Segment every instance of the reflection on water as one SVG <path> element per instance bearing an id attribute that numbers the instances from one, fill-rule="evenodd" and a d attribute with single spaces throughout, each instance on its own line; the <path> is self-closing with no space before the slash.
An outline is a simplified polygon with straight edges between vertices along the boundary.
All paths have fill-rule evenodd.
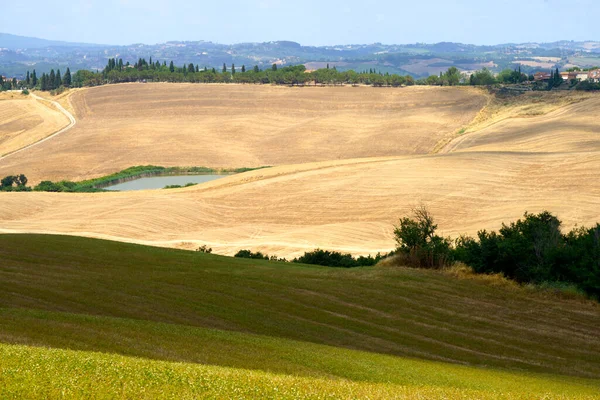
<path id="1" fill-rule="evenodd" d="M 146 177 L 102 188 L 106 190 L 125 191 L 152 189 L 160 189 L 170 185 L 177 185 L 184 186 L 189 183 L 201 183 L 210 181 L 221 178 L 228 175 L 207 174 L 202 175 L 180 175 L 166 176 Z"/>

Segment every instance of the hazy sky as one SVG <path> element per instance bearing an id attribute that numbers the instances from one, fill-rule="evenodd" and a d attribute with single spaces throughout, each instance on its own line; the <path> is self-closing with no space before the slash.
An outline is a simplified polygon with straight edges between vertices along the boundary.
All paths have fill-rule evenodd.
<path id="1" fill-rule="evenodd" d="M 110 44 L 157 43 L 172 40 L 204 40 L 222 43 L 257 42 L 280 40 L 291 40 L 307 45 L 367 43 L 403 43 L 451 41 L 478 44 L 495 44 L 511 42 L 547 42 L 559 40 L 600 40 L 600 29 L 598 25 L 598 3 L 590 0 L 531 0 L 527 1 L 505 0 L 491 2 L 478 0 L 445 0 L 413 1 L 383 0 L 378 1 L 358 0 L 335 1 L 319 0 L 284 1 L 280 0 L 224 0 L 220 1 L 184 0 L 180 1 L 152 0 L 83 0 L 53 2 L 33 0 L 27 1 L 8 1 L 4 1 L 0 13 L 0 32 L 58 40 Z"/>

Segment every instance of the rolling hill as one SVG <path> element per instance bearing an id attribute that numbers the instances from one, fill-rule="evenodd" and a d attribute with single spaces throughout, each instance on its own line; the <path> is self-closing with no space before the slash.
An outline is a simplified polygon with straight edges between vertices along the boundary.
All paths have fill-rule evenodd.
<path id="1" fill-rule="evenodd" d="M 75 92 L 72 103 L 79 122 L 76 127 L 45 143 L 0 161 L 0 175 L 25 173 L 31 181 L 90 178 L 138 164 L 228 166 L 279 165 L 272 168 L 239 174 L 191 188 L 167 191 L 84 194 L 54 193 L 8 193 L 3 195 L 4 212 L 0 217 L 0 232 L 64 233 L 155 245 L 193 249 L 205 243 L 219 253 L 231 255 L 244 248 L 290 258 L 318 247 L 362 254 L 388 252 L 394 245 L 391 233 L 393 224 L 418 204 L 428 205 L 444 235 L 474 234 L 480 229 L 498 229 L 502 223 L 518 219 L 525 212 L 551 211 L 563 219 L 565 229 L 600 222 L 600 187 L 596 178 L 600 162 L 598 130 L 594 122 L 599 104 L 597 95 L 554 100 L 555 93 L 524 99 L 519 106 L 489 103 L 484 95 L 459 89 L 300 88 L 200 85 L 137 84 L 113 86 Z"/>
<path id="2" fill-rule="evenodd" d="M 0 235 L 0 356 L 0 393 L 6 397 L 102 396 L 183 398 L 192 396 L 306 398 L 338 397 L 405 398 L 423 397 L 432 398 L 593 398 L 600 388 L 599 339 L 595 331 L 600 319 L 598 305 L 546 297 L 515 286 L 495 286 L 476 280 L 461 280 L 433 271 L 378 267 L 346 270 L 303 265 L 229 258 L 207 254 L 72 237 L 40 235 Z"/>

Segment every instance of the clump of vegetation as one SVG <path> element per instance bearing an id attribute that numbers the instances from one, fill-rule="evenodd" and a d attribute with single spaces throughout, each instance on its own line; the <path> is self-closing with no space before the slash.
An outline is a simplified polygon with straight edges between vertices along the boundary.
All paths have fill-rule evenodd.
<path id="1" fill-rule="evenodd" d="M 23 89 L 21 93 L 21 94 L 26 96 L 30 94 L 29 90 L 27 89 Z"/>
<path id="2" fill-rule="evenodd" d="M 22 174 L 18 175 L 12 175 L 6 176 L 0 180 L 0 191 L 6 191 L 4 192 L 15 191 L 31 191 L 31 188 L 26 186 L 28 180 L 26 176 Z"/>
<path id="3" fill-rule="evenodd" d="M 212 253 L 212 248 L 207 247 L 206 245 L 203 245 L 199 247 L 198 248 L 196 251 L 209 254 Z"/>
<path id="4" fill-rule="evenodd" d="M 499 232 L 480 231 L 476 238 L 464 237 L 457 239 L 454 255 L 455 259 L 464 262 L 480 273 L 501 273 L 518 282 L 539 284 L 560 282 L 574 285 L 589 295 L 600 297 L 600 223 L 593 228 L 576 228 L 566 234 L 561 233 L 561 221 L 548 211 L 537 214 L 524 213 L 524 218 L 507 225 L 503 224 Z"/>
<path id="5" fill-rule="evenodd" d="M 239 258 L 260 259 L 269 260 L 269 256 L 260 252 L 253 252 L 249 250 L 243 249 L 244 250 L 239 250 L 234 256 L 234 257 Z"/>
<path id="6" fill-rule="evenodd" d="M 355 258 L 350 254 L 344 254 L 336 251 L 332 251 L 317 249 L 311 252 L 305 252 L 303 256 L 293 259 L 292 262 L 297 263 L 310 264 L 342 268 L 347 268 L 369 266 L 373 266 L 387 256 L 381 255 L 379 252 L 374 258 L 370 255 L 366 257 L 362 256 Z"/>
<path id="7" fill-rule="evenodd" d="M 373 266 L 392 254 L 383 255 L 379 253 L 374 257 L 370 255 L 366 257 L 360 256 L 356 258 L 349 254 L 345 254 L 335 251 L 317 249 L 310 252 L 306 252 L 301 256 L 291 260 L 292 263 L 297 263 L 317 265 L 341 268 L 348 268 L 369 266 Z M 271 256 L 258 252 L 253 252 L 249 250 L 241 250 L 236 253 L 234 257 L 242 258 L 259 259 L 274 261 L 289 262 L 284 258 L 279 258 L 276 256 Z"/>
<path id="8" fill-rule="evenodd" d="M 475 273 L 492 275 L 494 280 L 498 280 L 502 277 L 510 279 L 522 284 L 531 284 L 543 290 L 558 291 L 578 296 L 583 293 L 596 298 L 600 298 L 600 223 L 593 228 L 576 228 L 566 234 L 561 233 L 561 222 L 557 217 L 546 211 L 536 214 L 525 213 L 524 218 L 507 225 L 503 224 L 499 232 L 478 231 L 477 238 L 463 236 L 454 241 L 435 234 L 437 227 L 430 213 L 423 206 L 414 210 L 413 218 L 403 217 L 394 232 L 398 247 L 393 262 L 412 267 L 441 269 L 451 267 L 456 260 L 468 265 Z M 466 274 L 464 268 L 454 273 Z"/>
<path id="9" fill-rule="evenodd" d="M 414 219 L 406 217 L 399 220 L 399 225 L 394 228 L 394 234 L 397 244 L 396 254 L 409 266 L 421 268 L 431 268 L 438 269 L 446 266 L 452 261 L 451 240 L 435 234 L 437 227 L 430 212 L 423 206 L 413 209 Z"/>

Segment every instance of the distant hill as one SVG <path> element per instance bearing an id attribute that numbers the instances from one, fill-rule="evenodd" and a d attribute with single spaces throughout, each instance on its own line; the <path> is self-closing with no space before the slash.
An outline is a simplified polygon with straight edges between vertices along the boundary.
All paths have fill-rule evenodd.
<path id="1" fill-rule="evenodd" d="M 374 71 L 384 73 L 409 74 L 416 78 L 438 74 L 452 65 L 465 72 L 487 68 L 495 72 L 520 67 L 525 73 L 533 73 L 541 70 L 548 71 L 555 68 L 564 69 L 575 66 L 588 67 L 600 65 L 600 42 L 590 41 L 581 42 L 563 41 L 548 43 L 534 43 L 486 45 L 479 45 L 445 42 L 430 44 L 423 43 L 409 44 L 350 44 L 330 46 L 307 46 L 291 41 L 275 41 L 260 43 L 221 44 L 205 41 L 173 41 L 149 45 L 140 43 L 121 46 L 64 42 L 0 33 L 0 74 L 12 77 L 22 78 L 27 70 L 35 68 L 38 72 L 48 72 L 52 69 L 70 67 L 73 72 L 79 69 L 103 70 L 108 58 L 120 58 L 133 64 L 141 58 L 172 62 L 179 66 L 191 63 L 203 67 L 220 69 L 223 63 L 268 68 L 273 64 L 284 65 L 306 64 L 324 66 L 330 64 L 339 70 Z"/>
<path id="2" fill-rule="evenodd" d="M 38 38 L 14 35 L 6 33 L 0 33 L 0 48 L 3 48 L 11 50 L 30 49 L 36 49 L 50 47 L 97 47 L 103 45 L 70 42 L 47 40 Z"/>

